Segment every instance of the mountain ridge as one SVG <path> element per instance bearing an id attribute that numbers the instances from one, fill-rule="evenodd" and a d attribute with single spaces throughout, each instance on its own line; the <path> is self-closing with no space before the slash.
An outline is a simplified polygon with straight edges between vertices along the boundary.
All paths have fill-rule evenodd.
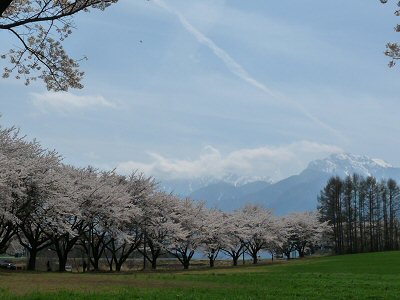
<path id="1" fill-rule="evenodd" d="M 196 200 L 205 200 L 208 207 L 215 207 L 227 211 L 238 209 L 248 203 L 257 203 L 273 209 L 278 214 L 285 214 L 290 212 L 312 210 L 317 208 L 317 198 L 320 192 L 330 177 L 335 176 L 344 177 L 356 173 L 365 177 L 374 175 L 378 180 L 392 178 L 396 180 L 400 180 L 400 168 L 393 166 L 381 159 L 373 159 L 367 156 L 356 155 L 348 153 L 340 153 L 338 154 L 332 154 L 326 158 L 311 161 L 305 169 L 298 174 L 293 175 L 274 183 L 261 180 L 247 180 L 243 185 L 236 185 L 231 182 L 227 182 L 223 180 L 215 180 L 191 190 L 187 195 L 179 194 L 182 196 L 188 196 Z"/>

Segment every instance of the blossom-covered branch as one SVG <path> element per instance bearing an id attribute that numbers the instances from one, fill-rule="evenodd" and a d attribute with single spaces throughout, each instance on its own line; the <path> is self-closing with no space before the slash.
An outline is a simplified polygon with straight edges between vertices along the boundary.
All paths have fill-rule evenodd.
<path id="1" fill-rule="evenodd" d="M 84 74 L 79 68 L 79 62 L 86 58 L 75 59 L 70 57 L 63 46 L 63 41 L 71 34 L 74 27 L 73 15 L 81 11 L 85 12 L 92 8 L 103 10 L 118 0 L 78 0 L 74 1 L 66 0 L 15 0 L 13 1 L 1 1 L 0 6 L 0 29 L 8 31 L 15 38 L 19 45 L 2 54 L 1 58 L 8 59 L 9 65 L 4 68 L 3 78 L 7 78 L 12 75 L 17 79 L 24 79 L 26 85 L 39 78 L 45 82 L 48 90 L 65 91 L 71 88 L 83 88 L 82 81 Z"/>

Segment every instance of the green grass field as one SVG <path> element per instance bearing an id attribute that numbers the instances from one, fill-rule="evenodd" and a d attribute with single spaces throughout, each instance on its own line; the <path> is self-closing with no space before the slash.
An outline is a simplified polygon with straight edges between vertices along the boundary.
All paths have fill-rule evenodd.
<path id="1" fill-rule="evenodd" d="M 47 273 L 9 272 L 0 272 L 0 299 L 209 299 L 365 299 L 400 299 L 400 252 L 378 253 L 325 257 L 296 260 L 285 263 L 278 263 L 271 265 L 249 266 L 230 268 L 207 269 L 177 272 L 134 273 L 126 274 L 69 274 Z"/>

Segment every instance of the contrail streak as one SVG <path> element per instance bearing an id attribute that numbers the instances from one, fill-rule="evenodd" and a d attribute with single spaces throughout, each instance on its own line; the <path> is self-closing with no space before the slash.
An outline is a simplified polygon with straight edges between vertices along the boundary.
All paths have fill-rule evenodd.
<path id="1" fill-rule="evenodd" d="M 280 101 L 295 107 L 305 116 L 312 121 L 332 133 L 339 138 L 347 140 L 340 132 L 322 121 L 311 113 L 302 105 L 278 93 L 273 91 L 264 84 L 260 82 L 249 74 L 243 67 L 224 50 L 217 45 L 209 38 L 192 25 L 180 12 L 166 4 L 163 0 L 153 0 L 154 3 L 177 17 L 185 30 L 195 37 L 196 40 L 210 49 L 225 65 L 229 70 L 232 73 L 241 79 L 272 97 Z"/>

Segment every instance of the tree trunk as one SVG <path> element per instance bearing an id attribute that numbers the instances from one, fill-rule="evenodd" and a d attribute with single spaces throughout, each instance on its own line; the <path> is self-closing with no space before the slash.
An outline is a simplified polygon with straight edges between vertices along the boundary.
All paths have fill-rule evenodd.
<path id="1" fill-rule="evenodd" d="M 97 257 L 93 257 L 91 260 L 91 263 L 93 267 L 93 271 L 99 271 L 99 259 L 101 258 Z"/>
<path id="2" fill-rule="evenodd" d="M 75 244 L 76 244 L 77 238 L 69 239 L 68 236 L 61 238 L 52 240 L 55 250 L 57 254 L 59 263 L 59 267 L 58 268 L 59 272 L 66 272 L 65 267 L 67 262 L 68 256 L 69 253 Z"/>
<path id="3" fill-rule="evenodd" d="M 209 264 L 210 268 L 213 268 L 214 266 L 214 262 L 215 262 L 213 258 L 209 258 Z"/>
<path id="4" fill-rule="evenodd" d="M 253 264 L 257 264 L 258 263 L 258 259 L 257 254 L 253 254 L 255 255 L 252 255 L 253 260 Z"/>
<path id="5" fill-rule="evenodd" d="M 161 253 L 161 249 L 160 248 L 156 248 L 152 242 L 149 242 L 149 247 L 151 251 L 151 261 L 150 259 L 151 264 L 151 268 L 152 270 L 156 270 L 157 266 L 157 260 Z"/>
<path id="6" fill-rule="evenodd" d="M 190 265 L 189 261 L 184 261 L 183 265 L 185 270 L 189 269 L 189 265 Z"/>
<path id="7" fill-rule="evenodd" d="M 121 272 L 121 270 L 123 263 L 119 263 L 117 262 L 115 263 L 116 271 L 117 272 Z"/>
<path id="8" fill-rule="evenodd" d="M 151 262 L 151 266 L 152 270 L 156 270 L 157 266 L 157 258 L 154 258 L 154 256 Z"/>
<path id="9" fill-rule="evenodd" d="M 35 271 L 36 267 L 36 263 L 37 251 L 36 249 L 29 249 L 29 259 L 27 269 L 29 271 Z"/>
<path id="10" fill-rule="evenodd" d="M 233 257 L 233 266 L 237 266 L 238 264 L 238 257 Z"/>
<path id="11" fill-rule="evenodd" d="M 59 272 L 65 272 L 66 270 L 67 257 L 65 256 L 66 257 L 62 256 L 59 256 Z"/>
<path id="12" fill-rule="evenodd" d="M 0 241 L 0 253 L 5 253 L 8 247 L 9 243 L 9 242 L 15 233 L 15 232 L 11 223 L 12 222 L 8 222 L 3 228 L 1 236 L 2 238 Z"/>

